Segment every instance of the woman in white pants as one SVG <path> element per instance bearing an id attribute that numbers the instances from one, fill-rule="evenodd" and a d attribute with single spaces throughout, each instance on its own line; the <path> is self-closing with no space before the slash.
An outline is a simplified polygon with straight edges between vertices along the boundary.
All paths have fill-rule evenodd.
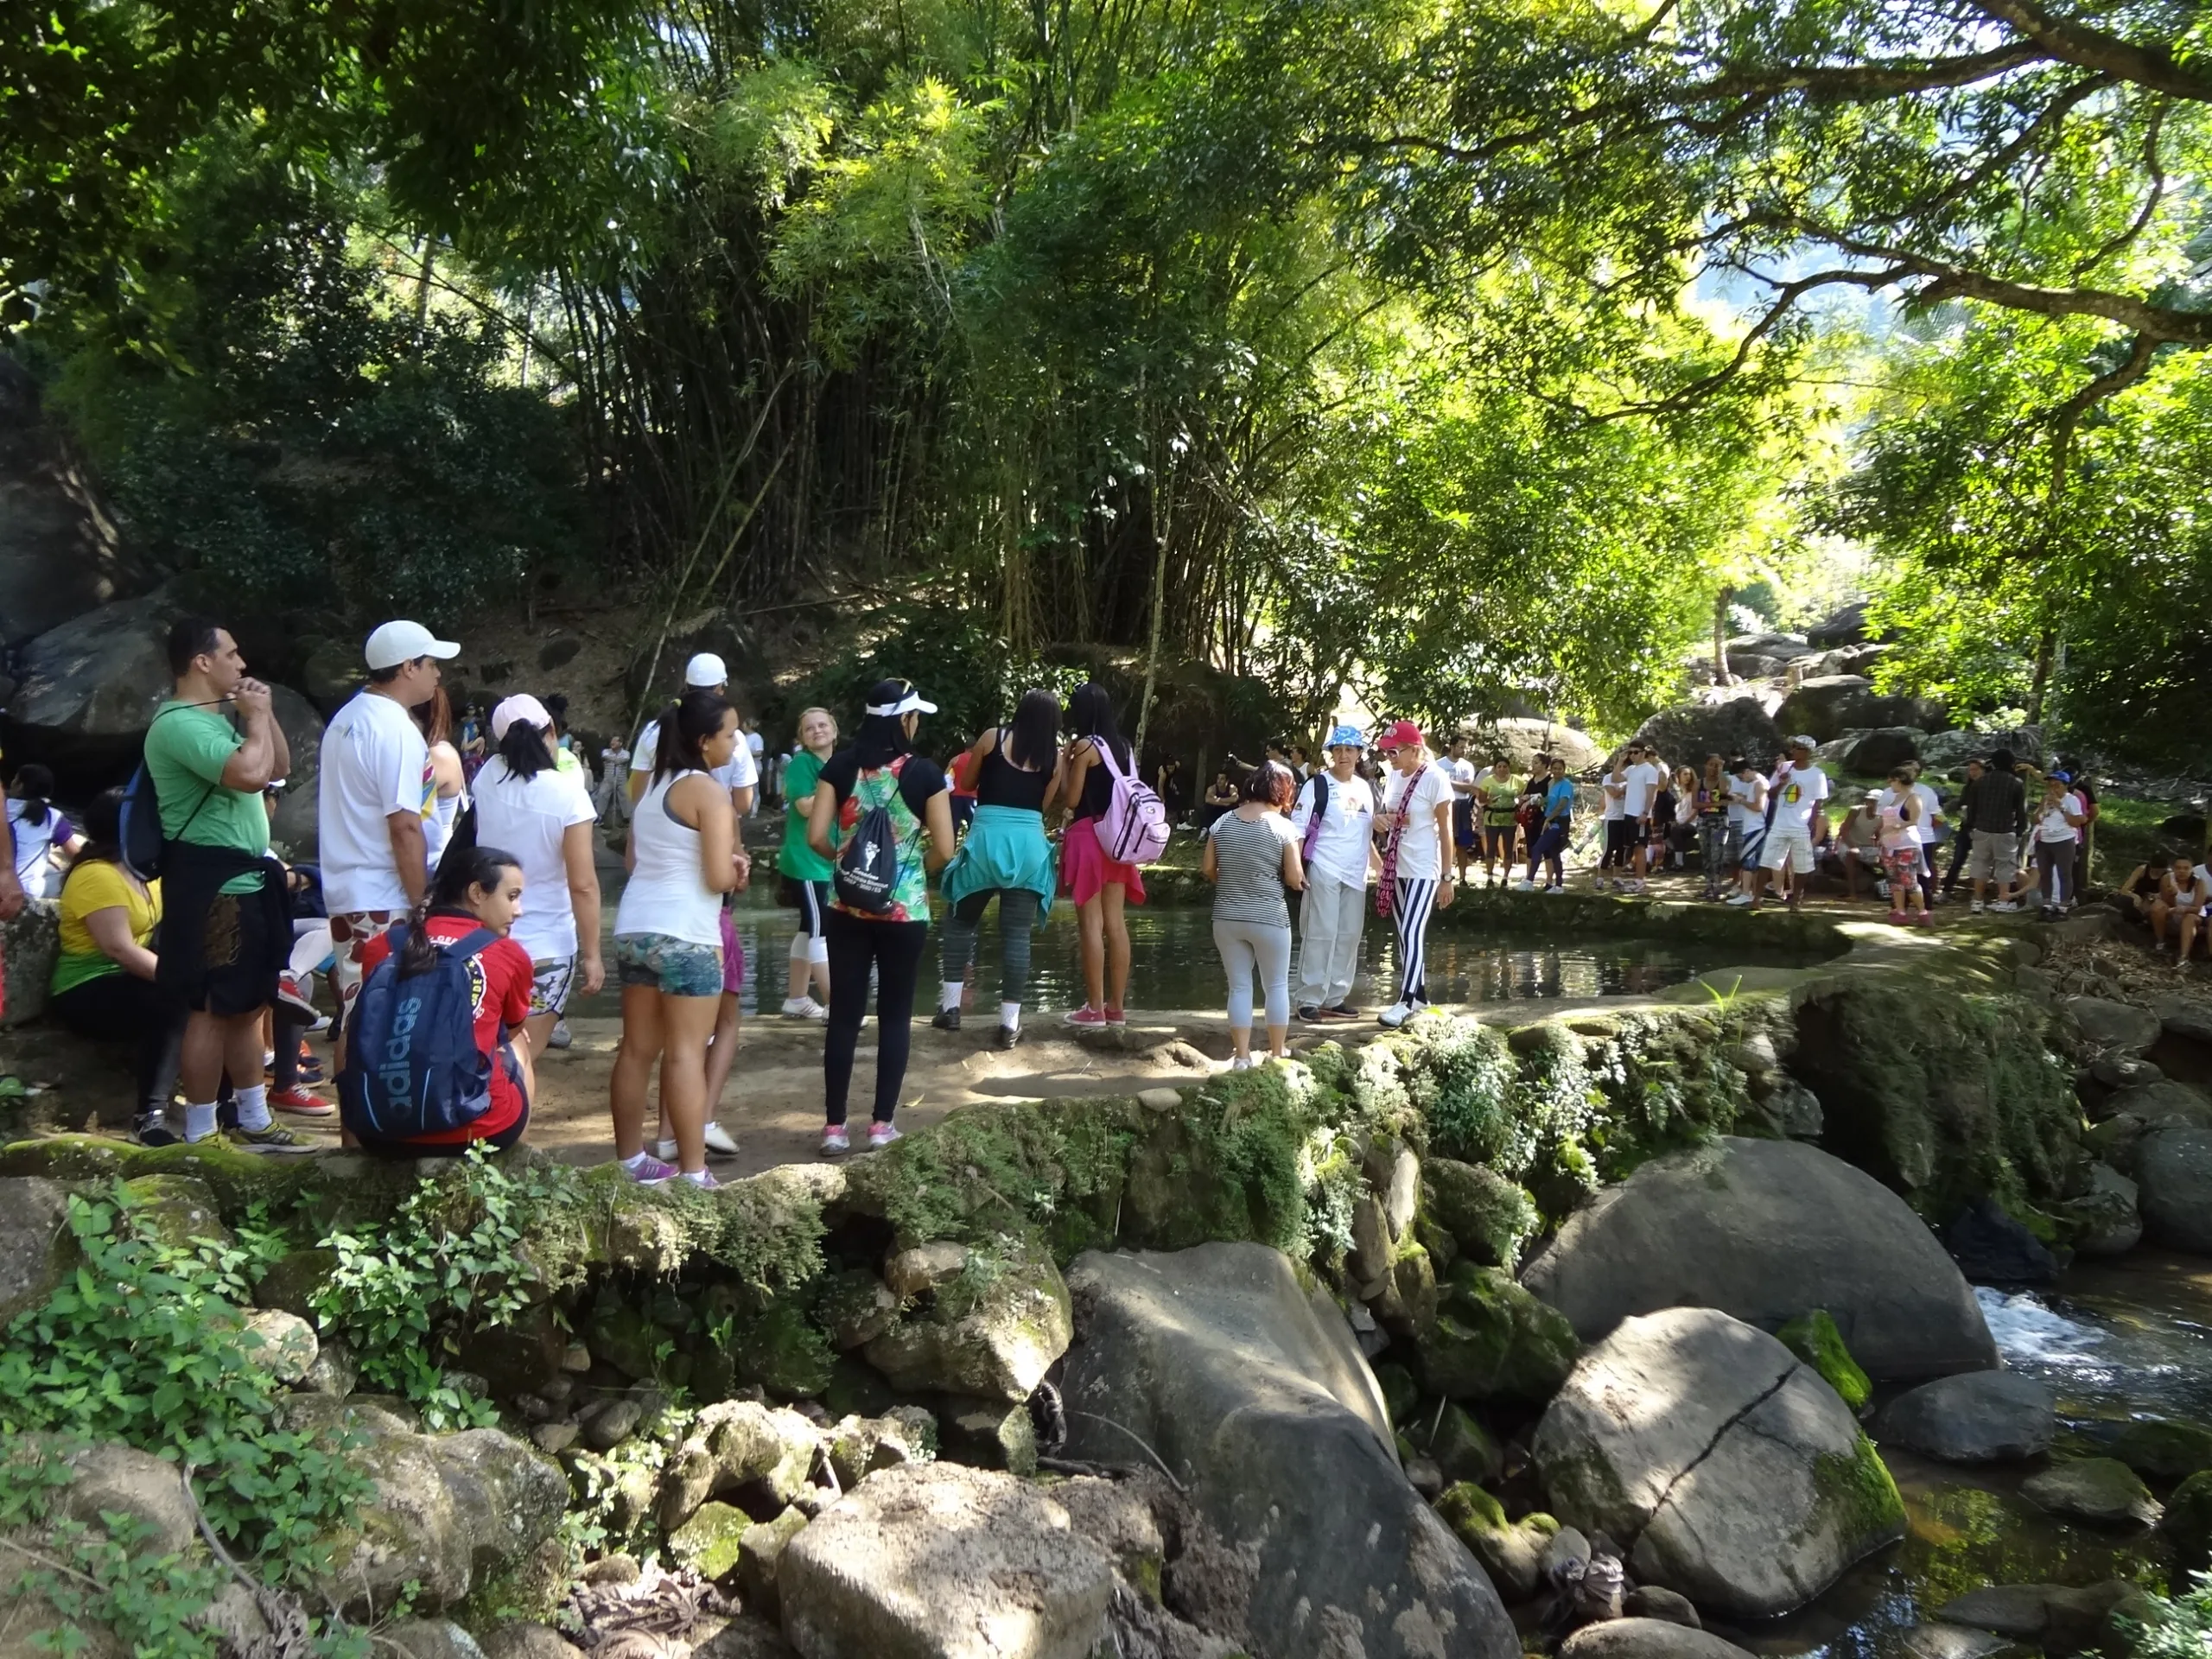
<path id="1" fill-rule="evenodd" d="M 1306 875 L 1300 911 L 1300 948 L 1295 1001 L 1299 1020 L 1308 1023 L 1357 1018 L 1360 1011 L 1350 1001 L 1363 926 L 1369 872 L 1374 861 L 1372 788 L 1356 769 L 1366 744 L 1358 728 L 1346 723 L 1332 729 L 1327 745 L 1330 766 L 1304 783 L 1292 816 Z"/>
<path id="2" fill-rule="evenodd" d="M 1203 872 L 1216 886 L 1212 931 L 1227 976 L 1233 1069 L 1252 1066 L 1253 975 L 1258 973 L 1264 994 L 1270 1058 L 1287 1058 L 1291 932 L 1286 891 L 1303 888 L 1304 875 L 1297 835 L 1283 815 L 1297 784 L 1291 771 L 1271 760 L 1246 774 L 1236 808 L 1217 819 L 1207 832 L 1203 857 Z"/>

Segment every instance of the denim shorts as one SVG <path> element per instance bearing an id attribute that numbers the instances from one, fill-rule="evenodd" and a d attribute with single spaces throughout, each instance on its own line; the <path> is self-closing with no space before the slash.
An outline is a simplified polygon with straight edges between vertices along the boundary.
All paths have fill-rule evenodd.
<path id="1" fill-rule="evenodd" d="M 723 992 L 723 969 L 721 949 L 656 933 L 616 936 L 613 950 L 620 985 L 651 987 L 667 995 L 717 997 Z"/>

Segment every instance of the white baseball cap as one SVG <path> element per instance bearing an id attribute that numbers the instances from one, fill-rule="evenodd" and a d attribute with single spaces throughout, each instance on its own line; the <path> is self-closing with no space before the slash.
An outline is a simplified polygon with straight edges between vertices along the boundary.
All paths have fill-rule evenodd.
<path id="1" fill-rule="evenodd" d="M 393 620 L 380 626 L 369 636 L 364 651 L 367 667 L 373 671 L 390 669 L 424 657 L 449 660 L 459 654 L 461 648 L 457 644 L 439 639 L 424 626 L 410 620 Z"/>
<path id="2" fill-rule="evenodd" d="M 686 665 L 684 679 L 686 686 L 691 688 L 714 688 L 726 683 L 729 677 L 722 658 L 715 653 L 701 652 L 690 658 Z"/>
<path id="3" fill-rule="evenodd" d="M 909 713 L 936 713 L 938 706 L 924 699 L 910 681 L 888 679 L 879 683 L 871 690 L 864 712 L 870 716 L 902 716 Z"/>
<path id="4" fill-rule="evenodd" d="M 494 708 L 490 719 L 490 729 L 494 741 L 501 741 L 514 721 L 519 720 L 549 730 L 553 723 L 550 715 L 540 701 L 530 694 L 516 694 L 503 700 Z"/>

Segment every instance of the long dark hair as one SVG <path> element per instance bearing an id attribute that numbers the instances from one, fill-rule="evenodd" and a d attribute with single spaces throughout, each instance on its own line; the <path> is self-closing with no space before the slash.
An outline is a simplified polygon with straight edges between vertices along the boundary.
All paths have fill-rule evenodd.
<path id="1" fill-rule="evenodd" d="M 15 786 L 22 810 L 20 816 L 25 823 L 39 825 L 46 824 L 52 815 L 50 798 L 54 788 L 54 779 L 50 769 L 41 764 L 27 762 L 17 770 Z"/>
<path id="2" fill-rule="evenodd" d="M 467 895 L 472 885 L 490 891 L 497 887 L 506 868 L 521 868 L 519 857 L 499 848 L 475 846 L 472 833 L 467 845 L 460 844 L 459 833 L 442 857 L 423 909 L 410 918 L 410 931 L 400 953 L 398 973 L 403 979 L 426 972 L 436 963 L 439 947 L 423 925 L 429 914 L 441 910 L 467 910 Z"/>
<path id="3" fill-rule="evenodd" d="M 120 822 L 124 790 L 119 785 L 102 791 L 89 802 L 80 817 L 86 843 L 75 863 L 80 864 L 97 860 L 121 866 Z"/>
<path id="4" fill-rule="evenodd" d="M 734 707 L 722 693 L 708 688 L 692 688 L 664 708 L 658 718 L 658 737 L 652 783 L 685 770 L 707 770 L 702 745 L 719 730 L 723 715 Z"/>
<path id="5" fill-rule="evenodd" d="M 1006 746 L 1007 760 L 1018 766 L 1036 771 L 1049 767 L 1056 758 L 1061 714 L 1056 696 L 1045 689 L 1033 689 L 1022 694 L 1010 723 Z"/>
<path id="6" fill-rule="evenodd" d="M 547 742 L 548 728 L 518 717 L 511 721 L 499 741 L 497 752 L 511 772 L 524 781 L 531 780 L 539 772 L 555 766 Z"/>
<path id="7" fill-rule="evenodd" d="M 1110 694 L 1097 683 L 1086 683 L 1071 694 L 1065 717 L 1068 729 L 1077 738 L 1090 738 L 1109 749 L 1115 760 L 1126 770 L 1130 764 L 1131 748 L 1121 735 Z"/>

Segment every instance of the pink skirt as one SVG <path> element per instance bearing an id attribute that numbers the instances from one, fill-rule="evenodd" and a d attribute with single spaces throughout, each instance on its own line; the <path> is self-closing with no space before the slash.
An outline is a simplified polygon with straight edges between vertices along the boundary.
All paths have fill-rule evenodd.
<path id="1" fill-rule="evenodd" d="M 1136 866 L 1107 858 L 1097 840 L 1096 818 L 1082 817 L 1071 821 L 1064 835 L 1059 863 L 1059 891 L 1071 897 L 1078 906 L 1088 902 L 1106 887 L 1118 885 L 1126 890 L 1124 901 L 1141 905 L 1147 900 L 1141 874 Z"/>
<path id="2" fill-rule="evenodd" d="M 721 910 L 719 925 L 722 947 L 723 979 L 722 988 L 724 994 L 734 995 L 741 992 L 746 964 L 743 949 L 736 933 L 732 912 L 726 907 Z"/>

